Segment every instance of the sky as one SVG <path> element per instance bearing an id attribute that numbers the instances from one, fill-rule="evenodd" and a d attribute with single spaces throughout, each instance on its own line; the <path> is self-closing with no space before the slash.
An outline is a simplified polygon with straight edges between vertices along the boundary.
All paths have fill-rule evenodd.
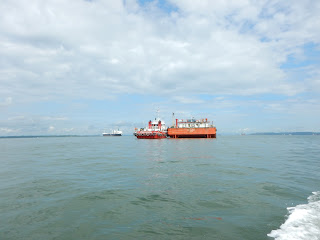
<path id="1" fill-rule="evenodd" d="M 218 134 L 233 134 L 263 132 L 302 131 L 320 131 L 320 0 L 228 0 L 200 0 L 85 0 L 0 0 L 0 136 L 35 135 L 97 134 L 119 128 L 126 134 L 132 134 L 135 127 L 145 127 L 148 121 L 159 115 L 169 127 L 173 123 L 172 112 L 178 119 L 195 118 L 207 118 L 216 125 Z"/>

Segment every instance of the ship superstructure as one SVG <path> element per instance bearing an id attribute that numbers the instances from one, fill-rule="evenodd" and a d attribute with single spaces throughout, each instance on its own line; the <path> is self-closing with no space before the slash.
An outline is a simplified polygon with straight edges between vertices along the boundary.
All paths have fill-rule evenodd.
<path id="1" fill-rule="evenodd" d="M 169 128 L 168 127 L 167 133 L 169 137 L 174 138 L 216 138 L 216 127 L 206 118 L 197 120 L 193 118 L 191 119 L 182 120 L 176 119 L 175 124 L 175 125 Z"/>
<path id="2" fill-rule="evenodd" d="M 148 123 L 148 126 L 145 128 L 135 129 L 134 136 L 135 136 L 139 139 L 153 139 L 166 138 L 167 136 L 167 128 L 164 121 L 163 121 L 159 118 L 155 118 L 155 120 L 151 121 L 151 119 Z"/>

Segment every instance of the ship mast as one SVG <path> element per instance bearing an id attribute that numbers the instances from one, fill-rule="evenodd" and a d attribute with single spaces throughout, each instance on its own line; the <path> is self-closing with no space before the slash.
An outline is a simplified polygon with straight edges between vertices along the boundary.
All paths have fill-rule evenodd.
<path id="1" fill-rule="evenodd" d="M 174 126 L 175 125 L 175 121 L 174 112 L 172 114 L 172 126 Z"/>

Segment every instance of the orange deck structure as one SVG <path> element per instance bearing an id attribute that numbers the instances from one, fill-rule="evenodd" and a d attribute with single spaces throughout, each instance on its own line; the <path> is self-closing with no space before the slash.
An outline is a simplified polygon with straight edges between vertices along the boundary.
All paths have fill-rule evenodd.
<path id="1" fill-rule="evenodd" d="M 180 120 L 176 119 L 176 123 L 175 126 L 168 128 L 167 133 L 170 138 L 216 138 L 216 128 L 214 125 L 210 125 L 209 121 L 207 119 L 195 120 L 194 119 Z"/>

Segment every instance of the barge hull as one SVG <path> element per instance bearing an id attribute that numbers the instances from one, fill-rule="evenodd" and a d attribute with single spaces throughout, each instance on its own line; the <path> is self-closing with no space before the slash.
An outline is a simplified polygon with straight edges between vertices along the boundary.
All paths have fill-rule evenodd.
<path id="1" fill-rule="evenodd" d="M 214 127 L 210 127 L 208 128 L 168 128 L 168 136 L 171 138 L 216 138 L 216 128 Z"/>

